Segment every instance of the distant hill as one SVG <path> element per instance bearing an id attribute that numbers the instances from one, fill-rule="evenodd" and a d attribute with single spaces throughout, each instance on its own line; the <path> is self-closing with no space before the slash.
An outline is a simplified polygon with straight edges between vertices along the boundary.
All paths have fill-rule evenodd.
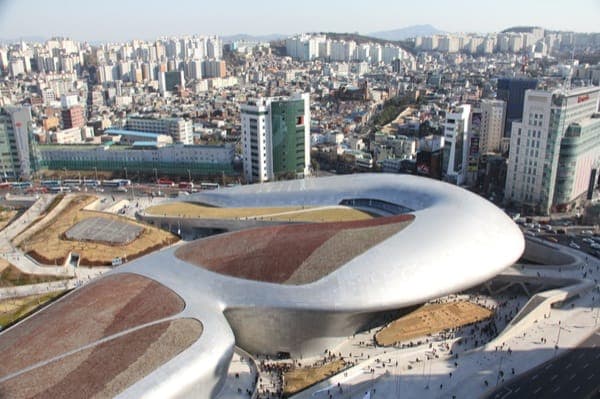
<path id="1" fill-rule="evenodd" d="M 230 42 L 243 40 L 248 41 L 258 41 L 263 42 L 274 41 L 284 39 L 291 35 L 279 34 L 257 35 L 256 36 L 252 35 L 244 34 L 234 34 L 236 35 L 222 36 L 221 37 L 224 42 Z"/>
<path id="2" fill-rule="evenodd" d="M 376 43 L 383 45 L 388 44 L 392 44 L 397 45 L 407 51 L 412 53 L 414 51 L 412 43 L 406 41 L 380 38 L 368 35 L 361 35 L 357 33 L 345 33 L 325 32 L 321 33 L 326 35 L 328 39 L 335 40 L 339 40 L 354 41 L 358 44 L 371 42 Z"/>
<path id="3" fill-rule="evenodd" d="M 412 37 L 421 36 L 430 36 L 436 34 L 446 33 L 428 24 L 424 25 L 415 25 L 395 30 L 381 31 L 367 34 L 370 36 L 383 39 L 392 40 L 405 40 Z"/>

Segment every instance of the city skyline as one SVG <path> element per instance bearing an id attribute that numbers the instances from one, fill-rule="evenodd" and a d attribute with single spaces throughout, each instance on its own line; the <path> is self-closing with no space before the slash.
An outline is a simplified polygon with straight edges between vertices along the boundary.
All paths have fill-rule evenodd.
<path id="1" fill-rule="evenodd" d="M 515 1 L 485 3 L 485 10 L 479 1 L 469 0 L 454 2 L 433 1 L 428 3 L 392 4 L 381 2 L 336 1 L 321 3 L 311 0 L 305 1 L 302 8 L 290 10 L 288 4 L 265 0 L 259 5 L 238 1 L 206 4 L 186 1 L 178 3 L 178 7 L 165 7 L 164 3 L 154 0 L 143 2 L 120 2 L 109 0 L 102 3 L 102 7 L 90 7 L 87 3 L 65 0 L 55 2 L 3 0 L 0 4 L 0 40 L 13 40 L 25 37 L 37 37 L 47 39 L 54 36 L 70 37 L 75 40 L 97 42 L 124 41 L 135 39 L 149 40 L 159 37 L 198 34 L 214 34 L 224 36 L 238 34 L 263 35 L 275 34 L 290 35 L 297 33 L 322 31 L 371 33 L 379 31 L 392 30 L 414 25 L 430 24 L 438 29 L 449 32 L 496 32 L 516 25 L 540 26 L 547 29 L 582 32 L 597 31 L 597 18 L 600 14 L 600 2 L 593 0 L 576 0 L 565 7 L 563 1 L 545 1 L 543 10 L 536 1 Z M 92 16 L 96 29 L 90 29 L 84 19 Z M 473 12 L 480 9 L 482 18 L 472 18 Z M 493 16 L 492 21 L 484 15 Z"/>

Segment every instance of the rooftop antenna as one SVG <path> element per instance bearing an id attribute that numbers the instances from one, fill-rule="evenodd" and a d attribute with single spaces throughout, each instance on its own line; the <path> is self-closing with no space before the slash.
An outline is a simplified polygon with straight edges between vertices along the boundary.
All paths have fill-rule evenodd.
<path id="1" fill-rule="evenodd" d="M 574 47 L 571 52 L 571 58 L 570 69 L 567 77 L 566 78 L 566 89 L 569 90 L 571 89 L 572 78 L 574 65 Z"/>

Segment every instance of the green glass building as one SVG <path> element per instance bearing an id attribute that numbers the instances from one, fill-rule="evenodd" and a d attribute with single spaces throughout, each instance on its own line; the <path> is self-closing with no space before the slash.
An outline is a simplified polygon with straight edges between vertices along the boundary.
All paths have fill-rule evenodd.
<path id="1" fill-rule="evenodd" d="M 241 106 L 241 111 L 244 163 L 244 174 L 247 182 L 260 182 L 303 177 L 309 173 L 310 159 L 310 118 L 309 97 L 308 93 L 289 97 L 282 97 L 253 100 Z"/>

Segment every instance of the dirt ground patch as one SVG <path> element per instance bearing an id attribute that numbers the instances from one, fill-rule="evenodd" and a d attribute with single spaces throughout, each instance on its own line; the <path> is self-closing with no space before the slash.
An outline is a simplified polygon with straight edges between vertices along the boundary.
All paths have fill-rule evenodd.
<path id="1" fill-rule="evenodd" d="M 42 283 L 47 282 L 63 280 L 66 277 L 61 277 L 49 275 L 38 275 L 25 273 L 4 259 L 0 259 L 0 287 L 9 287 Z"/>
<path id="2" fill-rule="evenodd" d="M 370 219 L 372 216 L 365 212 L 344 206 L 321 208 L 323 207 L 281 207 L 219 208 L 190 203 L 178 202 L 151 207 L 145 210 L 150 214 L 159 216 L 161 215 L 199 218 L 216 219 L 256 218 L 265 220 L 299 222 L 328 222 L 358 220 Z"/>
<path id="3" fill-rule="evenodd" d="M 419 308 L 413 312 L 396 320 L 389 324 L 377 333 L 375 337 L 377 344 L 383 346 L 390 346 L 396 343 L 439 332 L 447 329 L 459 327 L 489 318 L 493 313 L 489 310 L 476 304 L 466 301 L 460 301 L 458 302 L 427 305 Z"/>
<path id="4" fill-rule="evenodd" d="M 52 293 L 9 299 L 0 301 L 0 327 L 5 328 L 22 318 L 34 312 L 38 308 L 45 305 L 48 302 L 62 295 L 65 291 L 52 292 Z"/>
<path id="5" fill-rule="evenodd" d="M 93 211 L 81 209 L 96 199 L 92 196 L 82 195 L 72 199 L 70 204 L 50 221 L 43 220 L 37 223 L 44 223 L 44 228 L 36 230 L 29 238 L 19 237 L 21 242 L 19 246 L 24 252 L 30 255 L 43 264 L 63 264 L 69 252 L 79 253 L 82 265 L 89 266 L 111 265 L 112 261 L 115 257 L 121 257 L 130 260 L 175 242 L 179 239 L 174 235 L 154 227 L 148 226 L 119 216 Z M 96 242 L 78 241 L 66 239 L 65 232 L 80 221 L 95 217 L 100 217 L 142 227 L 143 231 L 136 239 L 126 245 L 119 245 Z"/>
<path id="6" fill-rule="evenodd" d="M 321 366 L 302 368 L 296 368 L 284 373 L 284 396 L 292 395 L 301 391 L 329 377 L 338 373 L 345 368 L 346 364 L 343 360 L 339 359 Z"/>
<path id="7" fill-rule="evenodd" d="M 9 224 L 17 214 L 19 212 L 15 210 L 1 210 L 0 213 L 0 230 L 1 230 Z"/>

